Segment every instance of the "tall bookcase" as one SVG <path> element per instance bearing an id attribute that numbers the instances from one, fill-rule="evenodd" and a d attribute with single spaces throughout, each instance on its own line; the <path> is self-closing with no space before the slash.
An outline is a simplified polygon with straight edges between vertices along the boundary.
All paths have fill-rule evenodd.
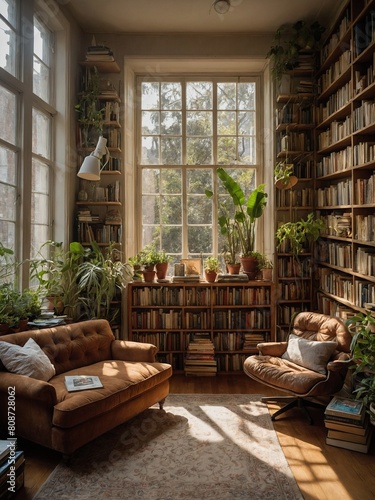
<path id="1" fill-rule="evenodd" d="M 297 184 L 291 188 L 283 189 L 275 188 L 276 213 L 275 228 L 288 221 L 295 222 L 306 217 L 314 208 L 314 196 L 313 177 L 314 155 L 315 101 L 314 70 L 314 59 L 312 54 L 304 53 L 299 67 L 284 76 L 278 90 L 276 102 L 276 152 L 277 162 L 284 162 L 288 164 L 293 164 L 293 175 L 298 178 Z M 306 310 L 311 310 L 312 304 L 312 252 L 301 253 L 297 261 L 286 243 L 276 250 L 275 263 L 275 271 L 277 295 L 277 340 L 285 340 L 289 332 L 289 327 L 294 314 Z"/>
<path id="2" fill-rule="evenodd" d="M 364 311 L 367 303 L 375 303 L 375 72 L 375 2 L 371 0 L 349 0 L 341 13 L 321 52 L 320 70 L 318 77 L 320 92 L 318 99 L 317 124 L 316 206 L 319 214 L 326 224 L 325 230 L 319 242 L 318 262 L 319 266 L 319 308 L 323 312 L 345 318 L 357 311 Z"/>
<path id="3" fill-rule="evenodd" d="M 159 349 L 159 359 L 171 364 L 175 372 L 183 372 L 184 360 L 189 342 L 195 332 L 208 333 L 215 347 L 215 355 L 219 372 L 231 372 L 242 371 L 243 362 L 246 357 L 257 352 L 256 344 L 261 341 L 275 341 L 275 320 L 274 283 L 267 281 L 251 281 L 244 283 L 167 283 L 163 284 L 131 283 L 128 287 L 128 334 L 129 340 L 154 343 Z"/>

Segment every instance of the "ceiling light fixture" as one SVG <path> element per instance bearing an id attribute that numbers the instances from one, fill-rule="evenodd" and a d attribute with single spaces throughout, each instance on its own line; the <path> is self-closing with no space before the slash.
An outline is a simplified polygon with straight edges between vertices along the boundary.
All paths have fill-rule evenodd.
<path id="1" fill-rule="evenodd" d="M 230 1 L 231 0 L 214 0 L 213 5 L 215 11 L 219 14 L 226 14 L 229 10 L 231 6 Z"/>

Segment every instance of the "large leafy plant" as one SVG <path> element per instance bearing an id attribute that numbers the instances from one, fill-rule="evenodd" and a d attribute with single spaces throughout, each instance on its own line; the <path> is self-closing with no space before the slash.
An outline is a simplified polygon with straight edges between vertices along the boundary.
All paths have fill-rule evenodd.
<path id="1" fill-rule="evenodd" d="M 222 168 L 217 168 L 217 174 L 224 187 L 231 198 L 234 206 L 234 215 L 233 220 L 237 230 L 237 233 L 240 244 L 240 250 L 243 257 L 251 256 L 254 251 L 255 241 L 255 232 L 257 219 L 261 217 L 267 204 L 267 193 L 264 192 L 265 184 L 260 185 L 252 191 L 247 200 L 242 188 L 236 180 Z M 213 195 L 210 191 L 206 191 L 207 196 Z M 224 228 L 228 221 L 222 221 L 226 224 L 220 226 Z"/>

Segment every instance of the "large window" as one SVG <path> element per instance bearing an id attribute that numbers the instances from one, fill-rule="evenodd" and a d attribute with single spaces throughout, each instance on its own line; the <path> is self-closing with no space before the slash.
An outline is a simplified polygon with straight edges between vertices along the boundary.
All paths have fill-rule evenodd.
<path id="1" fill-rule="evenodd" d="M 238 180 L 248 194 L 254 189 L 259 174 L 257 148 L 257 85 L 254 79 L 225 78 L 181 79 L 150 81 L 144 78 L 139 80 L 140 124 L 139 168 L 142 196 L 142 246 L 153 241 L 175 257 L 196 257 L 219 253 L 223 246 L 217 227 L 219 196 L 225 202 L 223 190 L 215 175 L 217 167 L 222 166 Z M 205 194 L 206 188 L 215 192 L 214 200 L 208 199 Z"/>
<path id="2" fill-rule="evenodd" d="M 55 164 L 53 143 L 56 111 L 54 107 L 54 80 L 53 75 L 55 55 L 54 42 L 54 31 L 43 20 L 56 21 L 37 10 L 42 4 L 17 0 L 0 0 L 0 105 L 2 110 L 0 120 L 0 241 L 4 246 L 14 250 L 17 261 L 26 261 L 34 256 L 37 250 L 46 240 L 54 238 L 52 222 L 53 218 L 52 190 Z M 21 287 L 28 286 L 28 276 L 19 276 Z"/>

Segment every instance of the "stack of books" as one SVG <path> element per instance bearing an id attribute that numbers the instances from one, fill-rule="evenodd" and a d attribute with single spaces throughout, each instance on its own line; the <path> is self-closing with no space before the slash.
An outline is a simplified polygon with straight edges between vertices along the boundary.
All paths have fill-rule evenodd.
<path id="1" fill-rule="evenodd" d="M 107 47 L 103 45 L 93 45 L 88 47 L 86 55 L 86 61 L 93 62 L 114 61 L 113 52 Z"/>
<path id="2" fill-rule="evenodd" d="M 249 280 L 248 275 L 244 273 L 240 273 L 242 274 L 218 274 L 217 278 L 217 282 L 248 282 Z"/>
<path id="3" fill-rule="evenodd" d="M 173 276 L 172 281 L 172 282 L 179 283 L 188 283 L 193 282 L 199 283 L 201 278 L 200 279 L 200 275 L 186 275 L 184 276 Z"/>
<path id="4" fill-rule="evenodd" d="M 328 430 L 326 440 L 326 444 L 334 446 L 364 453 L 368 453 L 370 447 L 373 428 L 369 423 L 365 408 L 362 402 L 357 400 L 346 398 L 334 397 L 328 405 L 325 411 L 325 426 Z"/>
<path id="5" fill-rule="evenodd" d="M 0 500 L 10 499 L 14 497 L 16 492 L 24 485 L 24 466 L 25 460 L 23 451 L 16 451 L 9 440 L 0 440 Z"/>
<path id="6" fill-rule="evenodd" d="M 215 376 L 217 372 L 217 362 L 214 355 L 214 345 L 210 339 L 209 333 L 195 333 L 187 348 L 187 352 L 184 364 L 184 371 L 186 376 L 190 375 L 197 376 Z"/>

